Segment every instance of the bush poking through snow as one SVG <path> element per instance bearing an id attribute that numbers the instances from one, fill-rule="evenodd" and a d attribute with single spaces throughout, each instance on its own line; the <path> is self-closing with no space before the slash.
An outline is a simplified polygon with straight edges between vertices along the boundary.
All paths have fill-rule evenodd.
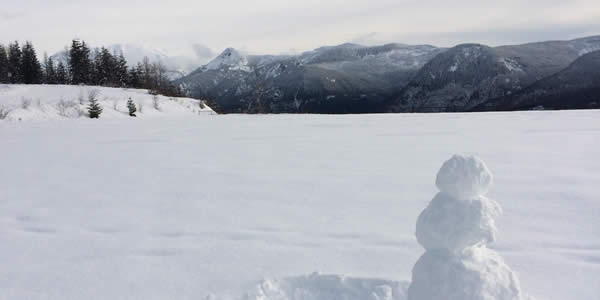
<path id="1" fill-rule="evenodd" d="M 94 89 L 95 90 L 91 90 L 88 94 L 88 103 L 89 101 L 88 109 L 89 117 L 93 119 L 98 119 L 102 113 L 103 109 L 99 103 L 97 99 L 99 94 L 99 91 Z"/>
<path id="2" fill-rule="evenodd" d="M 153 95 L 152 97 L 153 105 L 154 109 L 158 111 L 160 111 L 161 110 L 159 100 L 159 96 L 157 95 Z"/>
<path id="3" fill-rule="evenodd" d="M 78 112 L 78 116 L 82 114 L 79 113 L 79 106 L 77 102 L 73 101 L 67 101 L 63 98 L 61 98 L 61 99 L 57 104 L 56 106 L 60 116 L 64 117 L 68 117 L 70 116 L 69 112 L 72 110 L 76 110 Z"/>
<path id="4" fill-rule="evenodd" d="M 84 105 L 85 103 L 85 98 L 83 92 L 83 90 L 80 90 L 78 97 L 78 100 L 80 105 Z"/>
<path id="5" fill-rule="evenodd" d="M 130 96 L 127 102 L 127 107 L 129 112 L 129 116 L 133 117 L 137 117 L 136 115 L 136 111 L 137 111 L 136 107 L 133 101 Z"/>
<path id="6" fill-rule="evenodd" d="M 31 99 L 23 97 L 21 100 L 21 108 L 24 109 L 28 109 L 31 104 Z"/>
<path id="7" fill-rule="evenodd" d="M 2 120 L 6 119 L 8 115 L 12 110 L 8 108 L 2 107 L 0 107 L 0 120 Z"/>
<path id="8" fill-rule="evenodd" d="M 141 113 L 143 113 L 144 103 L 142 101 L 138 101 L 137 106 L 137 110 Z"/>
<path id="9" fill-rule="evenodd" d="M 200 109 L 205 109 L 206 105 L 204 101 L 202 99 L 201 101 L 200 99 L 199 104 Z"/>

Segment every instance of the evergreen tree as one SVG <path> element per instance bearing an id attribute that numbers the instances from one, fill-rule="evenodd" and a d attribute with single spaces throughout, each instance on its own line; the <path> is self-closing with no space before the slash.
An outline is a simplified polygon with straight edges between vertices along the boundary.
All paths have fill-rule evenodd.
<path id="1" fill-rule="evenodd" d="M 48 74 L 48 69 L 49 61 L 48 63 L 49 58 L 47 54 L 47 52 L 44 52 L 42 67 L 43 69 L 42 78 L 43 83 L 49 84 L 48 83 L 49 79 Z"/>
<path id="2" fill-rule="evenodd" d="M 97 84 L 108 86 L 114 86 L 116 82 L 115 77 L 116 79 L 116 61 L 112 54 L 111 54 L 107 48 L 102 47 L 100 51 L 100 57 L 95 60 L 99 62 L 98 69 L 100 82 Z"/>
<path id="3" fill-rule="evenodd" d="M 83 69 L 82 73 L 85 79 L 85 83 L 90 84 L 91 82 L 92 63 L 91 59 L 90 58 L 90 50 L 85 42 L 86 41 L 82 41 L 82 63 Z"/>
<path id="4" fill-rule="evenodd" d="M 13 42 L 15 43 L 9 44 L 8 61 L 8 75 L 10 83 L 21 83 L 21 78 L 20 74 L 22 54 L 20 47 L 17 41 Z"/>
<path id="5" fill-rule="evenodd" d="M 90 59 L 90 51 L 85 42 L 80 40 L 73 40 L 69 54 L 69 67 L 71 78 L 71 83 L 76 85 L 81 84 L 87 84 L 91 83 L 92 63 Z"/>
<path id="6" fill-rule="evenodd" d="M 27 41 L 23 47 L 22 51 L 22 55 L 20 69 L 20 75 L 23 83 L 28 84 L 37 84 L 41 83 L 42 79 L 42 73 L 41 66 L 39 62 L 33 45 L 31 42 Z"/>
<path id="7" fill-rule="evenodd" d="M 91 96 L 89 100 L 88 111 L 90 118 L 95 119 L 93 118 L 97 119 L 99 118 L 103 111 L 103 109 L 96 98 Z"/>
<path id="8" fill-rule="evenodd" d="M 56 83 L 59 84 L 69 84 L 69 77 L 67 71 L 67 69 L 62 61 L 59 61 L 56 71 Z"/>
<path id="9" fill-rule="evenodd" d="M 143 88 L 145 87 L 146 77 L 145 69 L 142 64 L 138 62 L 136 69 L 137 70 L 138 80 L 138 84 L 133 88 Z"/>
<path id="10" fill-rule="evenodd" d="M 129 77 L 127 62 L 125 58 L 122 53 L 116 59 L 116 80 L 118 84 L 118 86 L 123 87 L 127 86 Z"/>
<path id="11" fill-rule="evenodd" d="M 140 79 L 139 81 L 139 76 L 138 69 L 135 67 L 133 67 L 129 70 L 128 75 L 127 82 L 127 86 L 134 88 L 137 88 L 139 85 Z"/>
<path id="12" fill-rule="evenodd" d="M 46 83 L 49 84 L 57 84 L 57 72 L 55 66 L 54 61 L 52 57 L 49 57 L 46 62 L 45 65 L 45 71 Z"/>
<path id="13" fill-rule="evenodd" d="M 9 83 L 8 71 L 9 65 L 6 49 L 3 45 L 0 44 L 0 83 Z"/>
<path id="14" fill-rule="evenodd" d="M 134 117 L 136 117 L 136 112 L 137 110 L 135 105 L 132 99 L 130 97 L 127 102 L 127 107 L 129 111 L 129 116 Z"/>
<path id="15" fill-rule="evenodd" d="M 99 48 L 95 48 L 92 55 L 92 60 L 91 58 L 92 65 L 91 84 L 96 85 L 102 85 L 102 72 L 101 68 L 102 68 L 100 49 Z"/>

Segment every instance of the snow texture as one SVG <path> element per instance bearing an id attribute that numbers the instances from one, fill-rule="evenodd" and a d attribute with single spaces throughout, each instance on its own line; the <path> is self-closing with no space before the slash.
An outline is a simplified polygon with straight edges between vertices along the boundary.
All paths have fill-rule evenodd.
<path id="1" fill-rule="evenodd" d="M 458 256 L 444 250 L 435 250 L 426 252 L 416 264 L 413 270 L 413 281 L 408 290 L 408 299 L 421 300 L 517 300 L 523 299 L 519 286 L 519 282 L 513 271 L 507 266 L 502 258 L 495 252 L 484 247 L 473 247 Z"/>
<path id="2" fill-rule="evenodd" d="M 440 191 L 456 199 L 461 200 L 470 199 L 481 195 L 485 195 L 491 187 L 493 180 L 492 174 L 484 163 L 478 158 L 471 156 L 466 156 L 456 155 L 444 163 L 437 176 L 436 184 Z"/>
<path id="3" fill-rule="evenodd" d="M 568 300 L 597 299 L 600 294 L 600 202 L 597 195 L 600 178 L 600 110 L 451 114 L 320 115 L 221 115 L 202 117 L 184 111 L 178 114 L 165 105 L 163 112 L 154 111 L 149 102 L 139 118 L 120 117 L 92 120 L 84 118 L 22 122 L 0 121 L 0 300 L 88 300 L 125 299 L 230 300 L 256 294 L 256 284 L 268 281 L 292 300 L 296 290 L 309 290 L 311 295 L 327 295 L 329 290 L 352 300 L 374 293 L 385 299 L 390 286 L 393 300 L 401 300 L 413 267 L 423 252 L 415 237 L 416 219 L 437 192 L 433 176 L 450 154 L 467 152 L 484 158 L 494 172 L 495 187 L 487 196 L 500 201 L 506 213 L 495 221 L 499 232 L 498 241 L 491 245 L 516 272 L 525 291 L 540 300 Z M 62 93 L 31 89 L 25 96 L 44 103 L 52 103 Z M 314 270 L 330 275 L 311 277 Z M 71 95 L 71 87 L 63 87 L 65 96 Z M 18 105 L 21 99 L 1 99 Z M 79 94 L 79 87 L 74 87 L 73 98 Z"/>
<path id="4" fill-rule="evenodd" d="M 324 275 L 317 273 L 310 274 L 312 275 L 288 278 L 281 280 L 265 280 L 245 295 L 241 300 L 334 300 L 338 299 L 342 300 L 405 300 L 408 282 L 400 282 L 378 279 L 354 278 L 337 275 Z"/>
<path id="5" fill-rule="evenodd" d="M 419 243 L 427 250 L 444 249 L 453 252 L 460 252 L 469 246 L 490 243 L 495 241 L 496 229 L 494 218 L 500 215 L 502 211 L 498 203 L 493 200 L 481 196 L 477 198 L 469 200 L 457 200 L 443 193 L 439 193 L 431 202 L 418 218 L 416 236 Z"/>
<path id="6" fill-rule="evenodd" d="M 408 292 L 408 300 L 518 300 L 523 299 L 518 279 L 512 270 L 508 267 L 497 253 L 486 248 L 487 244 L 494 242 L 496 230 L 493 219 L 501 214 L 501 208 L 497 203 L 483 196 L 492 184 L 492 174 L 482 160 L 476 157 L 456 155 L 444 163 L 438 174 L 436 182 L 441 192 L 432 201 L 418 219 L 416 235 L 419 242 L 427 251 L 414 266 L 412 282 Z"/>

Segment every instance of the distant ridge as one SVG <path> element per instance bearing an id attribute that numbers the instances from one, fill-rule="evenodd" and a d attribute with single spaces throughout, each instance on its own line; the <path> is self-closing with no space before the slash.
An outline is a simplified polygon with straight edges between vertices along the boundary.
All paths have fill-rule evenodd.
<path id="1" fill-rule="evenodd" d="M 325 46 L 297 55 L 246 55 L 230 47 L 214 60 L 175 82 L 186 90 L 189 96 L 212 100 L 223 113 L 372 113 L 395 112 L 447 112 L 470 111 L 493 99 L 501 99 L 517 93 L 548 77 L 563 71 L 580 57 L 600 49 L 600 35 L 566 41 L 550 41 L 495 47 L 479 44 L 463 44 L 450 48 L 440 48 L 428 45 L 389 44 L 369 47 L 350 43 L 334 46 Z M 487 110 L 504 109 L 509 106 L 496 106 L 488 103 Z M 580 107 L 567 101 L 560 108 Z"/>

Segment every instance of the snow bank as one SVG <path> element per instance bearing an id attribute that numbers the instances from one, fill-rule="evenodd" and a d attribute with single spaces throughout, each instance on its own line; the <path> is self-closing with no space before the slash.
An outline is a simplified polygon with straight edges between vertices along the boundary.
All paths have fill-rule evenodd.
<path id="1" fill-rule="evenodd" d="M 313 274 L 306 276 L 293 277 L 281 280 L 266 280 L 256 286 L 254 291 L 252 291 L 243 297 L 243 300 L 340 300 L 405 300 L 408 283 L 377 279 L 353 278 L 337 275 L 322 275 L 314 272 Z"/>
<path id="2" fill-rule="evenodd" d="M 126 102 L 130 97 L 137 107 L 137 117 L 156 117 L 174 115 L 214 114 L 214 110 L 204 104 L 201 108 L 200 100 L 185 98 L 166 97 L 161 95 L 155 96 L 149 94 L 147 90 L 88 86 L 52 85 L 0 85 L 0 119 L 11 121 L 26 121 L 64 119 L 87 117 L 87 105 L 90 94 L 94 93 L 104 109 L 100 119 L 129 118 Z"/>

